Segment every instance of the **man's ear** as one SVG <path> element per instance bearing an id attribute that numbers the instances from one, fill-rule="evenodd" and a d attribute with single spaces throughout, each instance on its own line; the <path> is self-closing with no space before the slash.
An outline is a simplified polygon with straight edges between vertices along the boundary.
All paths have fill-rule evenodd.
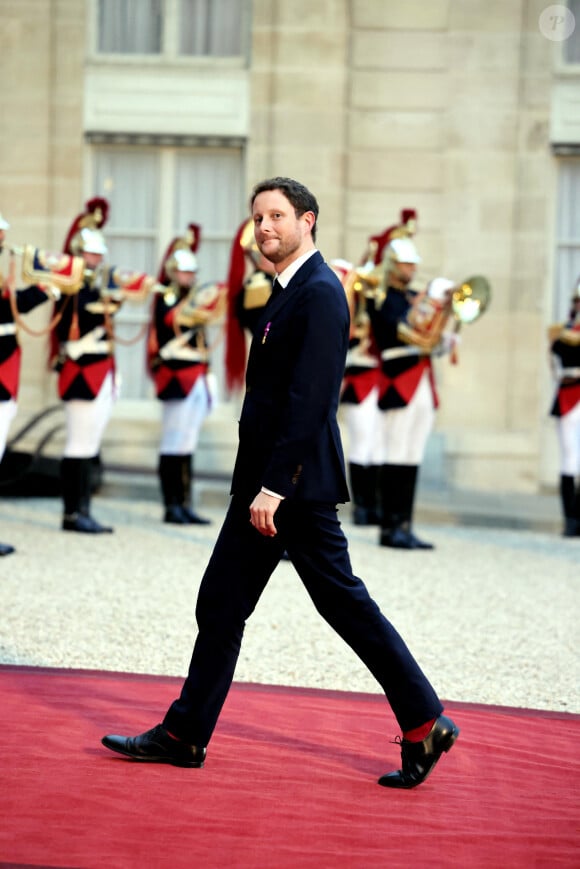
<path id="1" fill-rule="evenodd" d="M 316 222 L 316 215 L 311 211 L 306 211 L 302 216 L 306 221 L 309 228 L 311 232 Z"/>

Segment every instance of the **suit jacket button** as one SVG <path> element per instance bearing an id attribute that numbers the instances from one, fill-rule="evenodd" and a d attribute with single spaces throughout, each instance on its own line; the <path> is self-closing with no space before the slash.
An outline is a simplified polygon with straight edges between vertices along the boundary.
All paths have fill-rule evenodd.
<path id="1" fill-rule="evenodd" d="M 302 470 L 302 465 L 298 465 L 296 470 L 294 474 L 291 479 L 292 484 L 295 485 L 297 484 L 298 480 Z"/>

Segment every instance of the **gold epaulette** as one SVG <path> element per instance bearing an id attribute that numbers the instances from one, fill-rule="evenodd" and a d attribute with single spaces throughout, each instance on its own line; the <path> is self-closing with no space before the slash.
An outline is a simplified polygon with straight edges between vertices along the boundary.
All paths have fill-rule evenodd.
<path id="1" fill-rule="evenodd" d="M 549 326 L 547 331 L 548 339 L 549 343 L 551 344 L 559 338 L 560 334 L 564 328 L 563 322 L 558 324 L 553 324 Z"/>
<path id="2" fill-rule="evenodd" d="M 559 340 L 563 343 L 567 345 L 576 347 L 580 345 L 580 329 L 576 328 L 563 328 L 559 335 Z"/>
<path id="3" fill-rule="evenodd" d="M 264 272 L 259 270 L 254 272 L 250 278 L 244 284 L 243 306 L 245 310 L 250 310 L 263 307 L 271 296 L 272 290 L 272 284 Z"/>

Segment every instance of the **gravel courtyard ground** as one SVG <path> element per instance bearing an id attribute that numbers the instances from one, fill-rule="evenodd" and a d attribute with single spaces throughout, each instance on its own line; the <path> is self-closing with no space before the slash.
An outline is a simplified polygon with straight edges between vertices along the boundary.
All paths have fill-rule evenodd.
<path id="1" fill-rule="evenodd" d="M 458 524 L 445 500 L 427 492 L 418 511 L 421 535 L 437 544 L 434 552 L 402 552 L 378 547 L 376 529 L 352 526 L 347 506 L 341 512 L 355 572 L 362 577 L 385 614 L 401 632 L 441 696 L 453 700 L 580 713 L 578 642 L 580 540 L 563 539 L 556 530 L 557 514 L 542 517 L 537 499 L 529 499 L 528 510 L 504 502 L 505 521 L 496 505 L 487 519 L 482 508 L 453 500 L 468 524 Z M 16 553 L 0 560 L 3 606 L 0 634 L 1 663 L 176 675 L 185 674 L 195 633 L 194 606 L 197 589 L 225 510 L 228 495 L 224 485 L 199 483 L 200 511 L 212 519 L 212 525 L 182 527 L 163 524 L 154 484 L 128 478 L 126 484 L 108 486 L 92 501 L 95 517 L 116 527 L 113 535 L 94 536 L 60 532 L 60 501 L 55 498 L 0 499 L 0 540 L 16 545 Z M 350 650 L 317 615 L 291 564 L 282 562 L 276 571 L 247 627 L 235 680 L 379 693 L 378 686 Z M 558 510 L 553 499 L 542 503 L 549 511 Z"/>

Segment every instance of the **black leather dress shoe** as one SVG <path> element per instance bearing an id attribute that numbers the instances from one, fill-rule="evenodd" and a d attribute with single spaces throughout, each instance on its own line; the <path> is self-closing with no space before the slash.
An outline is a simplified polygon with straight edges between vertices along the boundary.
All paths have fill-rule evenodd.
<path id="1" fill-rule="evenodd" d="M 0 556 L 4 556 L 12 553 L 16 550 L 15 549 L 12 545 L 8 544 L 4 544 L 0 543 Z"/>
<path id="2" fill-rule="evenodd" d="M 101 740 L 103 745 L 113 751 L 117 752 L 137 761 L 157 763 L 165 763 L 180 767 L 197 768 L 203 767 L 207 748 L 189 745 L 171 737 L 163 726 L 160 724 L 139 736 L 129 737 L 114 735 L 106 735 Z"/>
<path id="3" fill-rule="evenodd" d="M 415 787 L 423 782 L 428 777 L 443 753 L 449 751 L 459 735 L 459 729 L 450 718 L 441 715 L 435 722 L 428 736 L 423 741 L 416 743 L 401 739 L 402 769 L 385 774 L 377 781 L 380 785 L 391 788 L 408 789 Z"/>
<path id="4" fill-rule="evenodd" d="M 189 508 L 183 505 L 178 505 L 174 504 L 166 507 L 163 521 L 171 524 L 188 525 L 190 524 L 205 525 L 211 524 L 211 520 L 201 517 Z"/>
<path id="5" fill-rule="evenodd" d="M 411 530 L 401 526 L 390 529 L 382 529 L 380 536 L 380 545 L 393 548 L 414 550 L 419 549 L 429 550 L 434 549 L 433 544 L 421 540 L 414 535 Z"/>
<path id="6" fill-rule="evenodd" d="M 104 526 L 99 523 L 88 514 L 76 513 L 70 515 L 64 514 L 62 525 L 62 530 L 93 534 L 108 533 L 113 533 L 113 528 L 108 526 Z"/>
<path id="7" fill-rule="evenodd" d="M 186 520 L 187 524 L 207 525 L 211 524 L 211 520 L 205 518 L 200 516 L 188 507 L 184 505 L 181 508 L 183 514 Z"/>
<path id="8" fill-rule="evenodd" d="M 189 524 L 188 520 L 184 513 L 182 505 L 173 504 L 166 507 L 163 520 L 166 523 L 184 525 Z"/>

